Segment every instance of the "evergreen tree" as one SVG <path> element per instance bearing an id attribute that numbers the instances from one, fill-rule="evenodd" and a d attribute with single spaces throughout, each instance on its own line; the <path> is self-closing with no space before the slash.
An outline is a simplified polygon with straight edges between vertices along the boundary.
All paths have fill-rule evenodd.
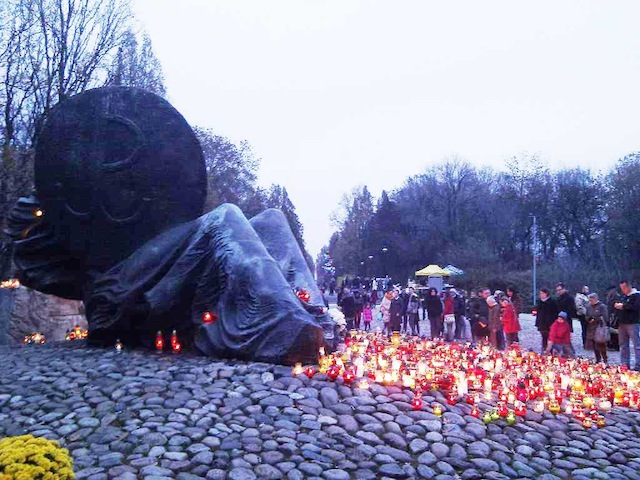
<path id="1" fill-rule="evenodd" d="M 324 246 L 319 253 L 316 260 L 316 277 L 319 284 L 328 287 L 331 280 L 331 278 L 335 276 L 335 268 L 333 265 L 333 261 L 329 253 L 329 246 Z"/>
<path id="2" fill-rule="evenodd" d="M 128 86 L 140 88 L 163 96 L 167 94 L 161 65 L 154 53 L 150 37 L 145 32 L 142 36 L 142 43 L 139 42 L 137 37 L 130 29 L 124 36 L 111 69 L 107 84 Z"/>
<path id="3" fill-rule="evenodd" d="M 367 187 L 363 186 L 355 189 L 350 194 L 343 197 L 339 210 L 334 213 L 333 218 L 334 225 L 338 226 L 338 235 L 333 237 L 329 247 L 331 256 L 336 260 L 336 266 L 340 266 L 339 274 L 364 275 L 366 270 L 366 262 L 368 255 L 365 251 L 365 239 L 367 235 L 367 225 L 374 213 L 373 198 Z"/>
<path id="4" fill-rule="evenodd" d="M 388 275 L 394 278 L 402 278 L 406 276 L 407 269 L 411 270 L 411 254 L 405 251 L 410 244 L 406 238 L 399 209 L 396 203 L 390 199 L 386 191 L 383 191 L 377 205 L 375 213 L 367 224 L 364 247 L 367 257 L 371 256 L 371 271 L 367 271 L 369 275 L 380 277 Z"/>
<path id="5" fill-rule="evenodd" d="M 288 194 L 287 189 L 277 184 L 271 186 L 268 193 L 266 203 L 266 208 L 275 208 L 281 210 L 284 214 L 295 238 L 300 248 L 312 273 L 314 269 L 314 263 L 312 258 L 309 254 L 306 249 L 303 233 L 303 226 L 296 212 L 296 209 Z"/>

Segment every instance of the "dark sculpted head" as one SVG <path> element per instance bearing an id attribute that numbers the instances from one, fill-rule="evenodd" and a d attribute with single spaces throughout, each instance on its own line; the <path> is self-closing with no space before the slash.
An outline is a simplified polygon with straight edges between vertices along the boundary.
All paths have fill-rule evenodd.
<path id="1" fill-rule="evenodd" d="M 168 228 L 201 216 L 206 193 L 206 175 L 201 147 L 193 131 L 183 117 L 165 100 L 154 94 L 129 87 L 106 87 L 87 91 L 60 103 L 51 111 L 40 134 L 36 150 L 35 165 L 36 193 L 46 216 L 61 244 L 89 270 L 104 271 L 121 261 L 150 239 Z"/>

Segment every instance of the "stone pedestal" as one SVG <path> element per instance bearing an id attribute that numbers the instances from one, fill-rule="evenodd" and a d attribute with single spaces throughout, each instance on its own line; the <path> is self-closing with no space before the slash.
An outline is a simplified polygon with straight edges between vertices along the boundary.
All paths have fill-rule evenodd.
<path id="1" fill-rule="evenodd" d="M 9 345 L 9 328 L 12 309 L 13 311 L 13 290 L 4 289 L 0 289 L 0 346 Z"/>
<path id="2" fill-rule="evenodd" d="M 0 289 L 0 345 L 15 345 L 20 343 L 25 335 L 34 332 L 39 332 L 45 335 L 47 342 L 64 340 L 67 331 L 79 324 L 85 330 L 87 325 L 82 302 L 64 299 L 50 295 L 46 295 L 24 287 L 16 289 Z"/>

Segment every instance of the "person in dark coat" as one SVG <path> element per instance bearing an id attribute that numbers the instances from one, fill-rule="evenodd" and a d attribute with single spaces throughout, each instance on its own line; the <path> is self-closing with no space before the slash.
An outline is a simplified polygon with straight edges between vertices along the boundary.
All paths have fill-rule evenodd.
<path id="1" fill-rule="evenodd" d="M 489 307 L 487 303 L 487 299 L 492 294 L 488 288 L 479 288 L 476 296 L 471 297 L 468 303 L 468 313 L 470 324 L 474 338 L 474 341 L 480 341 L 489 335 L 488 323 L 489 315 Z"/>
<path id="2" fill-rule="evenodd" d="M 556 286 L 556 290 L 557 298 L 556 303 L 559 310 L 567 313 L 567 322 L 570 328 L 570 331 L 573 332 L 573 320 L 578 318 L 576 307 L 575 300 L 569 293 L 564 283 L 558 283 Z"/>
<path id="3" fill-rule="evenodd" d="M 608 344 L 608 348 L 615 350 L 619 350 L 619 340 L 617 330 L 619 317 L 618 312 L 615 308 L 615 304 L 620 301 L 620 296 L 615 285 L 611 285 L 607 290 L 606 303 L 609 315 L 609 325 L 614 331 L 611 332 L 611 338 Z"/>
<path id="4" fill-rule="evenodd" d="M 454 312 L 456 325 L 455 338 L 457 340 L 462 340 L 464 337 L 464 318 L 466 307 L 466 303 L 462 293 L 452 289 L 451 292 L 454 297 Z"/>
<path id="5" fill-rule="evenodd" d="M 536 322 L 535 324 L 541 335 L 542 339 L 542 351 L 543 355 L 547 349 L 549 334 L 552 325 L 558 317 L 560 310 L 555 300 L 551 298 L 549 290 L 544 288 L 539 291 L 539 301 L 536 307 Z"/>
<path id="6" fill-rule="evenodd" d="M 620 348 L 620 359 L 622 365 L 632 368 L 630 356 L 630 344 L 633 343 L 635 365 L 634 370 L 640 370 L 640 293 L 636 289 L 632 287 L 630 282 L 625 280 L 620 282 L 621 298 L 614 306 L 618 313 L 618 332 Z"/>
<path id="7" fill-rule="evenodd" d="M 615 308 L 615 304 L 619 302 L 621 298 L 619 294 L 615 285 L 611 285 L 607 290 L 606 304 L 609 314 L 609 323 L 613 328 L 617 328 L 618 322 L 618 312 Z"/>
<path id="8" fill-rule="evenodd" d="M 343 313 L 345 317 L 347 330 L 352 330 L 354 327 L 355 320 L 357 308 L 354 296 L 351 292 L 349 287 L 345 287 L 343 290 L 343 294 L 339 304 Z"/>
<path id="9" fill-rule="evenodd" d="M 411 330 L 411 335 L 419 335 L 419 316 L 420 298 L 415 294 L 415 290 L 410 286 L 408 296 L 406 301 L 405 308 L 405 314 L 408 319 L 409 326 Z"/>
<path id="10" fill-rule="evenodd" d="M 442 314 L 443 316 L 443 304 L 437 289 L 435 288 L 430 288 L 429 293 L 425 301 L 425 304 L 430 325 L 430 333 L 432 339 L 439 337 L 442 333 L 443 321 Z"/>
<path id="11" fill-rule="evenodd" d="M 360 330 L 361 318 L 362 311 L 364 307 L 364 303 L 367 302 L 359 288 L 358 289 L 354 289 L 354 293 L 355 313 L 354 327 L 356 330 Z"/>
<path id="12" fill-rule="evenodd" d="M 400 332 L 401 329 L 402 317 L 404 313 L 404 301 L 400 298 L 398 290 L 393 290 L 393 299 L 391 300 L 390 313 L 390 330 L 393 332 Z"/>
<path id="13" fill-rule="evenodd" d="M 489 330 L 489 340 L 492 347 L 496 349 L 500 349 L 499 335 L 502 335 L 502 326 L 500 312 L 501 308 L 494 296 L 489 296 L 486 301 L 489 308 L 488 324 Z"/>
<path id="14" fill-rule="evenodd" d="M 469 305 L 469 313 L 472 318 L 482 317 L 488 321 L 489 311 L 489 307 L 486 301 L 491 295 L 490 289 L 486 288 L 482 288 L 478 290 L 478 295 L 470 300 Z"/>
<path id="15" fill-rule="evenodd" d="M 594 349 L 596 363 L 602 362 L 607 363 L 607 346 L 606 342 L 596 342 L 595 334 L 598 327 L 604 326 L 609 327 L 609 317 L 607 308 L 603 303 L 599 301 L 599 296 L 595 293 L 591 293 L 588 298 L 590 303 L 585 318 L 587 325 L 585 347 L 587 350 Z"/>

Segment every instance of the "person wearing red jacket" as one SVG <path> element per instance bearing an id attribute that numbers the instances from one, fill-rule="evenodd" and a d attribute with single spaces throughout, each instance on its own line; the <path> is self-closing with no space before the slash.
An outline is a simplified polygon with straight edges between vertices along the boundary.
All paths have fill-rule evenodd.
<path id="1" fill-rule="evenodd" d="M 572 357 L 571 336 L 571 331 L 570 326 L 567 322 L 568 316 L 566 312 L 560 312 L 555 322 L 551 326 L 549 334 L 548 344 L 546 352 L 549 353 L 559 353 L 565 357 Z"/>
<path id="2" fill-rule="evenodd" d="M 516 310 L 514 306 L 508 297 L 503 297 L 501 303 L 502 309 L 503 307 L 502 318 L 503 332 L 505 333 L 507 345 L 508 346 L 519 341 L 518 334 L 521 328 Z"/>
<path id="3" fill-rule="evenodd" d="M 454 305 L 454 298 L 452 293 L 450 290 L 445 292 L 443 317 L 444 323 L 444 334 L 445 340 L 449 342 L 454 340 L 455 334 L 455 328 Z"/>

